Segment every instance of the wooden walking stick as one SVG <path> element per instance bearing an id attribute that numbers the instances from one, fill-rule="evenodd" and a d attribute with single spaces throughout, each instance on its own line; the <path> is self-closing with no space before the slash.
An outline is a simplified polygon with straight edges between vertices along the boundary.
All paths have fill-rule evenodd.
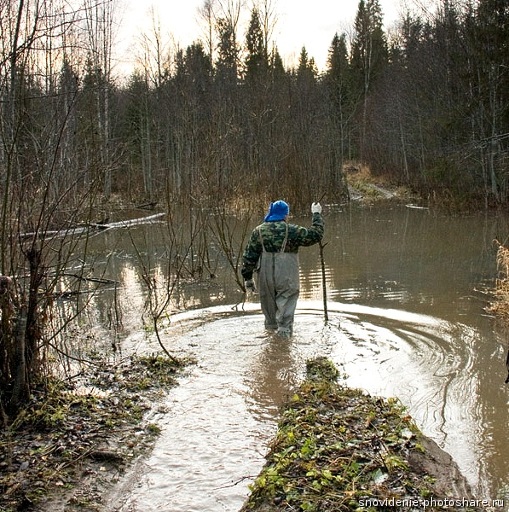
<path id="1" fill-rule="evenodd" d="M 324 257 L 324 248 L 328 243 L 323 244 L 321 240 L 319 243 L 321 268 L 322 278 L 322 291 L 323 299 L 324 321 L 326 325 L 329 319 L 328 318 L 327 297 L 326 274 L 325 264 Z M 318 202 L 321 203 L 325 196 L 326 192 L 321 197 Z"/>
<path id="2" fill-rule="evenodd" d="M 319 244 L 320 252 L 320 256 L 322 276 L 322 290 L 323 298 L 324 320 L 325 324 L 329 323 L 328 322 L 328 318 L 327 297 L 326 274 L 323 249 L 327 244 L 323 244 L 320 240 Z"/>

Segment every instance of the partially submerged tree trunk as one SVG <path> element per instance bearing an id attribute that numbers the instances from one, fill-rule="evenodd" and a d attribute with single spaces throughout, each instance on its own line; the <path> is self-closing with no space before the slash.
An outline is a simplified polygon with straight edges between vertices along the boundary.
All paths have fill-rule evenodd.
<path id="1" fill-rule="evenodd" d="M 10 372 L 8 356 L 11 350 L 12 334 L 12 327 L 14 315 L 14 308 L 13 293 L 14 287 L 12 279 L 7 276 L 0 276 L 0 309 L 1 313 L 0 328 L 0 389 L 2 393 L 6 389 Z M 3 403 L 3 395 L 1 400 Z"/>
<path id="2" fill-rule="evenodd" d="M 30 269 L 29 282 L 28 302 L 26 306 L 22 305 L 17 312 L 17 329 L 19 329 L 19 338 L 18 343 L 25 345 L 25 358 L 29 372 L 38 364 L 39 354 L 38 346 L 41 336 L 40 322 L 39 301 L 39 291 L 44 279 L 42 250 L 32 247 L 26 254 Z"/>
<path id="3" fill-rule="evenodd" d="M 12 352 L 10 356 L 12 363 L 10 368 L 12 377 L 12 393 L 8 405 L 8 411 L 17 411 L 28 399 L 30 394 L 29 375 L 27 361 L 27 341 L 26 337 L 27 327 L 27 312 L 24 305 L 17 313 L 12 339 Z"/>
<path id="4" fill-rule="evenodd" d="M 7 276 L 0 276 L 0 309 L 2 314 L 1 323 L 0 343 L 1 361 L 0 387 L 2 394 L 0 401 L 3 421 L 5 423 L 7 419 L 6 412 L 16 411 L 29 397 L 29 382 L 27 376 L 26 351 L 26 334 L 27 316 L 25 307 L 18 308 L 13 280 Z"/>
<path id="5" fill-rule="evenodd" d="M 39 303 L 39 291 L 44 276 L 41 251 L 33 247 L 26 254 L 30 270 L 28 295 L 18 293 L 13 279 L 8 276 L 0 276 L 0 310 L 2 315 L 0 339 L 1 367 L 0 384 L 2 409 L 2 413 L 15 414 L 28 400 L 30 393 L 30 378 L 39 362 L 39 342 L 41 337 Z"/>

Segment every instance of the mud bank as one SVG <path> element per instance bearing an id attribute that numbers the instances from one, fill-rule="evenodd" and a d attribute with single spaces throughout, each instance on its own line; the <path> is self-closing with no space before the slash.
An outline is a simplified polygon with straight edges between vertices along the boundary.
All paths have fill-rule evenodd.
<path id="1" fill-rule="evenodd" d="M 327 359 L 319 358 L 308 361 L 306 378 L 284 409 L 277 434 L 271 445 L 264 468 L 251 487 L 251 494 L 240 511 L 270 512 L 303 510 L 324 512 L 390 510 L 497 510 L 476 499 L 453 459 L 434 442 L 421 433 L 399 402 L 370 396 L 359 390 L 345 388 L 337 383 L 338 370 Z"/>
<path id="2" fill-rule="evenodd" d="M 82 380 L 83 385 L 55 380 L 33 390 L 30 403 L 11 424 L 0 430 L 0 512 L 32 511 L 37 512 L 97 512 L 103 510 L 102 498 L 128 467 L 151 451 L 160 431 L 158 425 L 150 422 L 151 412 L 167 392 L 178 383 L 177 379 L 193 361 L 186 359 L 176 359 L 154 354 L 141 357 L 133 356 L 114 363 L 97 358 L 94 368 Z"/>

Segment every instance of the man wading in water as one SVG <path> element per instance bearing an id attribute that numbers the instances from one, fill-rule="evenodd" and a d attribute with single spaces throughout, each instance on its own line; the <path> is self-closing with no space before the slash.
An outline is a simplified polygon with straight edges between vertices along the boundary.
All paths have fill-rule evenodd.
<path id="1" fill-rule="evenodd" d="M 320 203 L 313 203 L 311 207 L 312 217 L 312 226 L 308 228 L 288 223 L 289 207 L 285 201 L 279 200 L 270 204 L 269 213 L 264 217 L 264 222 L 254 229 L 243 254 L 243 266 L 241 272 L 247 291 L 255 291 L 255 285 L 253 279 L 253 271 L 259 271 L 258 284 L 261 308 L 265 318 L 265 328 L 269 330 L 276 330 L 279 335 L 286 337 L 291 336 L 293 329 L 294 315 L 299 294 L 299 269 L 298 250 L 300 246 L 309 246 L 319 243 L 323 237 L 324 229 L 323 219 L 321 214 L 322 210 Z"/>

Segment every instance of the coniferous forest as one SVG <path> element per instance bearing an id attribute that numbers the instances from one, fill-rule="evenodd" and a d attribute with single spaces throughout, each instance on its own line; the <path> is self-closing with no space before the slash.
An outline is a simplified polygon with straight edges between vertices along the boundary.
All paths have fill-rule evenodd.
<path id="1" fill-rule="evenodd" d="M 39 290 L 54 291 L 77 242 L 69 235 L 48 243 L 47 233 L 98 221 L 103 205 L 113 200 L 134 204 L 158 204 L 167 211 L 175 205 L 205 208 L 249 204 L 254 197 L 260 204 L 277 196 L 290 201 L 294 211 L 325 195 L 331 204 L 349 198 L 344 176 L 345 166 L 367 165 L 373 173 L 413 190 L 425 200 L 484 208 L 506 206 L 509 200 L 509 5 L 507 0 L 439 0 L 432 11 L 410 11 L 389 31 L 385 31 L 379 0 L 360 0 L 351 32 L 331 34 L 326 70 L 318 71 L 313 57 L 303 47 L 297 66 L 287 69 L 272 37 L 277 21 L 277 0 L 262 0 L 245 15 L 248 22 L 243 34 L 240 28 L 241 1 L 204 0 L 201 11 L 206 37 L 185 48 L 168 52 L 158 31 L 146 35 L 139 53 L 144 56 L 130 76 L 120 77 L 114 75 L 115 0 L 0 0 L 0 272 L 5 278 L 0 283 L 2 378 L 0 388 L 8 391 L 4 401 L 19 405 L 28 394 L 27 371 L 35 367 L 52 294 L 41 295 Z M 227 231 L 219 238 L 230 255 Z M 230 260 L 234 271 L 239 261 Z"/>
<path id="2" fill-rule="evenodd" d="M 451 197 L 482 207 L 504 204 L 509 200 L 508 167 L 509 122 L 509 4 L 503 0 L 441 0 L 432 14 L 407 13 L 389 33 L 385 33 L 379 0 L 360 0 L 352 33 L 332 34 L 326 69 L 318 74 L 313 57 L 303 47 L 297 67 L 286 70 L 271 35 L 277 20 L 277 4 L 266 0 L 251 10 L 246 34 L 239 33 L 240 3 L 205 0 L 201 14 L 211 37 L 175 52 L 162 51 L 161 33 L 147 34 L 143 61 L 129 77 L 112 77 L 114 2 L 71 2 L 31 0 L 1 3 L 1 154 L 2 217 L 4 225 L 11 209 L 22 203 L 27 222 L 43 201 L 56 209 L 72 209 L 90 193 L 103 199 L 115 194 L 140 202 L 158 200 L 163 197 L 211 199 L 276 193 L 300 205 L 328 190 L 329 201 L 344 195 L 343 164 L 358 161 L 429 198 Z"/>

